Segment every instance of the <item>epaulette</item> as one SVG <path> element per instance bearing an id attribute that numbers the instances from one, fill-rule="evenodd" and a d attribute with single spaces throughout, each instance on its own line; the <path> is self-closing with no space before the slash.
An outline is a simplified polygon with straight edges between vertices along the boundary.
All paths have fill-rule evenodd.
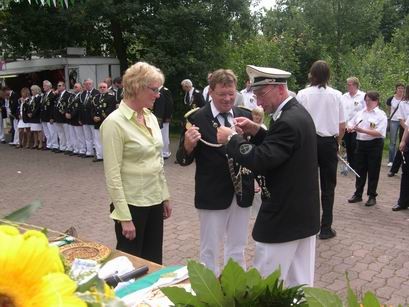
<path id="1" fill-rule="evenodd" d="M 195 108 L 191 110 L 186 113 L 185 112 L 184 118 L 187 118 L 201 108 L 198 107 L 196 108 Z"/>
<path id="2" fill-rule="evenodd" d="M 196 89 L 195 88 L 194 92 L 199 93 L 200 93 L 200 91 Z"/>
<path id="3" fill-rule="evenodd" d="M 163 87 L 164 90 L 170 90 L 166 87 Z"/>
<path id="4" fill-rule="evenodd" d="M 111 92 L 108 92 L 109 95 L 115 96 L 115 94 Z"/>

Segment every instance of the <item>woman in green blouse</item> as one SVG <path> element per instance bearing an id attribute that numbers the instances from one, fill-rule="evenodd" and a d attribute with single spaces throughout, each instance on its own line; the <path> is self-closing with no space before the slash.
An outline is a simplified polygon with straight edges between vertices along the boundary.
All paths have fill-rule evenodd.
<path id="1" fill-rule="evenodd" d="M 104 166 L 107 188 L 112 201 L 110 217 L 115 220 L 115 229 L 117 240 L 117 249 L 160 264 L 162 264 L 163 220 L 171 216 L 171 206 L 169 202 L 169 193 L 163 167 L 164 163 L 161 152 L 163 145 L 161 132 L 156 118 L 150 110 L 159 94 L 159 88 L 164 84 L 164 77 L 161 71 L 155 67 L 143 62 L 139 62 L 127 69 L 123 78 L 124 97 L 117 110 L 110 114 L 103 123 L 100 129 L 103 147 Z"/>

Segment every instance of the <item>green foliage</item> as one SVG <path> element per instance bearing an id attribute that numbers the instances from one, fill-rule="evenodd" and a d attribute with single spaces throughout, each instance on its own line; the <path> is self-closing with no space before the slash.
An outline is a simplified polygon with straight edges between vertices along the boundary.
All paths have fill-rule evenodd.
<path id="1" fill-rule="evenodd" d="M 40 208 L 41 208 L 42 204 L 38 201 L 34 201 L 34 202 L 19 209 L 4 217 L 3 219 L 14 222 L 24 222 L 36 211 Z"/>
<path id="2" fill-rule="evenodd" d="M 300 286 L 291 288 L 285 288 L 282 281 L 279 279 L 280 275 L 279 269 L 266 278 L 262 278 L 256 269 L 252 269 L 246 272 L 234 260 L 229 260 L 222 273 L 219 279 L 215 277 L 214 273 L 199 263 L 194 261 L 188 261 L 188 267 L 189 277 L 192 288 L 196 295 L 187 292 L 183 289 L 176 287 L 167 287 L 161 288 L 162 292 L 177 306 L 234 306 L 238 307 L 257 306 L 263 306 L 267 307 L 272 306 L 306 306 L 306 302 L 303 300 L 304 296 Z"/>

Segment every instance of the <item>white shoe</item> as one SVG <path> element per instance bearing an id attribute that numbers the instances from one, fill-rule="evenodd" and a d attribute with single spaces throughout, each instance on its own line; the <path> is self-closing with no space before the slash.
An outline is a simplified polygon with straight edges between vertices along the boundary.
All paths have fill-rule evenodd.
<path id="1" fill-rule="evenodd" d="M 387 166 L 390 167 L 394 164 L 392 162 L 388 162 Z"/>

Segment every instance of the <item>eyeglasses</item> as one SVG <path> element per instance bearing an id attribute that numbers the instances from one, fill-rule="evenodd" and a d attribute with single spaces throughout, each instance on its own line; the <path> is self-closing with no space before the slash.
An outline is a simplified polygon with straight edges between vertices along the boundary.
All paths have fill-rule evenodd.
<path id="1" fill-rule="evenodd" d="M 146 87 L 151 90 L 152 90 L 154 94 L 158 94 L 160 92 L 160 88 L 158 88 Z"/>
<path id="2" fill-rule="evenodd" d="M 254 92 L 254 94 L 255 94 L 257 98 L 261 98 L 263 97 L 270 92 L 276 87 L 274 86 L 271 87 L 271 88 L 264 93 L 260 95 L 260 93 Z"/>
<path id="3" fill-rule="evenodd" d="M 103 89 L 108 88 L 105 86 L 101 86 L 98 88 Z"/>

